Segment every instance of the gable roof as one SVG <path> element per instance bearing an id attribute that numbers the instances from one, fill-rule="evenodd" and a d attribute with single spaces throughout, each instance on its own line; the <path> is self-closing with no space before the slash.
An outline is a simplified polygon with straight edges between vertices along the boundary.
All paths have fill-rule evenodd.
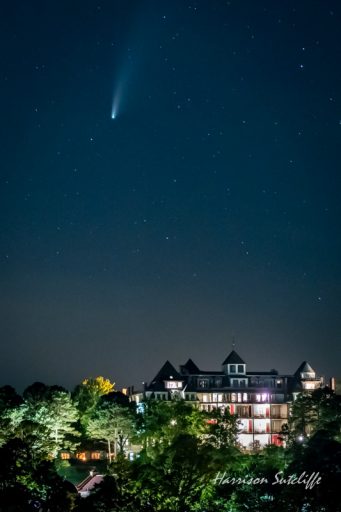
<path id="1" fill-rule="evenodd" d="M 158 382 L 162 382 L 165 380 L 183 380 L 182 376 L 180 375 L 171 363 L 167 360 L 153 380 L 151 384 Z"/>
<path id="2" fill-rule="evenodd" d="M 181 370 L 183 369 L 189 374 L 199 374 L 201 373 L 199 368 L 197 366 L 193 361 L 192 359 L 188 359 L 188 360 L 185 364 L 181 366 Z"/>
<path id="3" fill-rule="evenodd" d="M 294 375 L 298 377 L 300 377 L 300 373 L 314 373 L 315 375 L 315 371 L 310 365 L 307 361 L 303 361 L 302 363 L 296 371 Z"/>
<path id="4" fill-rule="evenodd" d="M 222 364 L 224 365 L 229 364 L 245 364 L 245 362 L 233 349 Z"/>

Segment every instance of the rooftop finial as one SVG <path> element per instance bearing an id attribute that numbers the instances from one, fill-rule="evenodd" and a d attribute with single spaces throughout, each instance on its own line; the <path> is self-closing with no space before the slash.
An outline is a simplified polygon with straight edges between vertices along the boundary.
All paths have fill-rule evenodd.
<path id="1" fill-rule="evenodd" d="M 232 349 L 234 350 L 236 345 L 235 340 L 235 336 L 233 336 L 232 339 Z"/>

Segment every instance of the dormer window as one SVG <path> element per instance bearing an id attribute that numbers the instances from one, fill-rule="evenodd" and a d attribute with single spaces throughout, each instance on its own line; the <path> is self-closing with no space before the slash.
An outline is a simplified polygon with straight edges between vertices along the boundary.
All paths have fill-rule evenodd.
<path id="1" fill-rule="evenodd" d="M 245 364 L 227 364 L 228 374 L 233 374 L 244 375 L 245 373 Z"/>
<path id="2" fill-rule="evenodd" d="M 315 372 L 302 372 L 301 375 L 301 379 L 315 379 Z"/>
<path id="3" fill-rule="evenodd" d="M 245 375 L 246 371 L 246 364 L 242 358 L 233 350 L 232 351 L 224 361 L 222 364 L 222 368 L 224 373 L 228 375 L 230 374 L 237 375 Z"/>
<path id="4" fill-rule="evenodd" d="M 182 387 L 182 383 L 181 381 L 169 380 L 170 381 L 165 381 L 165 388 L 168 389 L 181 389 Z"/>

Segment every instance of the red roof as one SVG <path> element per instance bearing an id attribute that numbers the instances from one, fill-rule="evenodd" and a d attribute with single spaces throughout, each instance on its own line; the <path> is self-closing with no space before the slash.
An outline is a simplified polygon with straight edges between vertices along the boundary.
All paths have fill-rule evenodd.
<path id="1" fill-rule="evenodd" d="M 94 489 L 94 486 L 99 484 L 103 481 L 104 477 L 105 476 L 97 474 L 95 475 L 90 475 L 79 484 L 76 487 L 79 493 L 80 492 L 89 492 Z"/>

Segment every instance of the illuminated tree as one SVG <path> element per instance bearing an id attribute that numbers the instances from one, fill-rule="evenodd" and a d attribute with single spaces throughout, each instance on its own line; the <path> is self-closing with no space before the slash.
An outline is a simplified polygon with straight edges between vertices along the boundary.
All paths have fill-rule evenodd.
<path id="1" fill-rule="evenodd" d="M 107 402 L 103 402 L 95 410 L 88 420 L 86 426 L 86 435 L 92 439 L 100 440 L 106 442 L 108 448 L 109 460 L 111 461 L 113 457 L 116 457 L 118 453 L 123 453 L 127 441 L 133 437 L 135 433 L 134 418 L 130 408 L 118 405 L 114 403 Z"/>
<path id="2" fill-rule="evenodd" d="M 78 419 L 78 411 L 71 399 L 70 393 L 58 387 L 45 387 L 44 393 L 42 387 L 39 387 L 39 393 L 33 393 L 29 392 L 24 394 L 25 398 L 24 402 L 19 406 L 6 412 L 6 418 L 8 422 L 8 427 L 12 437 L 17 437 L 28 443 L 31 446 L 32 452 L 37 458 L 46 458 L 55 457 L 61 449 L 73 449 L 77 443 L 75 438 L 79 435 L 75 427 Z"/>
<path id="3" fill-rule="evenodd" d="M 23 400 L 21 398 L 11 386 L 4 386 L 0 388 L 0 446 L 1 446 L 14 435 L 14 431 L 12 425 L 11 417 L 16 415 L 19 416 L 18 411 L 19 406 Z"/>
<path id="4" fill-rule="evenodd" d="M 188 434 L 197 437 L 203 436 L 207 431 L 208 427 L 206 415 L 183 400 L 163 401 L 158 401 L 151 399 L 145 401 L 141 406 L 143 411 L 137 416 L 138 433 L 140 441 L 151 456 L 152 451 L 157 451 L 168 445 L 180 434 Z"/>
<path id="5" fill-rule="evenodd" d="M 329 431 L 330 435 L 337 440 L 341 440 L 341 402 L 339 398 L 333 391 L 327 388 L 314 390 L 312 393 L 303 393 L 299 395 L 292 405 L 288 425 L 284 432 L 289 443 L 301 443 L 316 432 L 320 430 L 324 430 Z"/>
<path id="6" fill-rule="evenodd" d="M 138 469 L 138 477 L 136 481 L 136 491 L 144 505 L 150 504 L 153 511 L 172 512 L 184 512 L 198 510 L 208 510 L 206 506 L 209 496 L 213 489 L 209 467 L 210 463 L 210 455 L 208 450 L 203 446 L 198 438 L 187 434 L 178 436 L 167 446 L 152 458 L 143 456 L 136 462 Z"/>
<path id="7" fill-rule="evenodd" d="M 236 446 L 239 427 L 238 424 L 238 419 L 236 415 L 231 415 L 227 408 L 216 408 L 208 414 L 207 412 L 208 431 L 204 440 L 216 448 Z"/>
<path id="8" fill-rule="evenodd" d="M 110 382 L 110 380 L 100 376 L 99 377 L 86 379 L 79 385 L 75 389 L 73 393 L 73 397 L 78 406 L 80 412 L 82 424 L 85 425 L 89 415 L 93 412 L 101 397 L 113 392 L 115 384 Z"/>

